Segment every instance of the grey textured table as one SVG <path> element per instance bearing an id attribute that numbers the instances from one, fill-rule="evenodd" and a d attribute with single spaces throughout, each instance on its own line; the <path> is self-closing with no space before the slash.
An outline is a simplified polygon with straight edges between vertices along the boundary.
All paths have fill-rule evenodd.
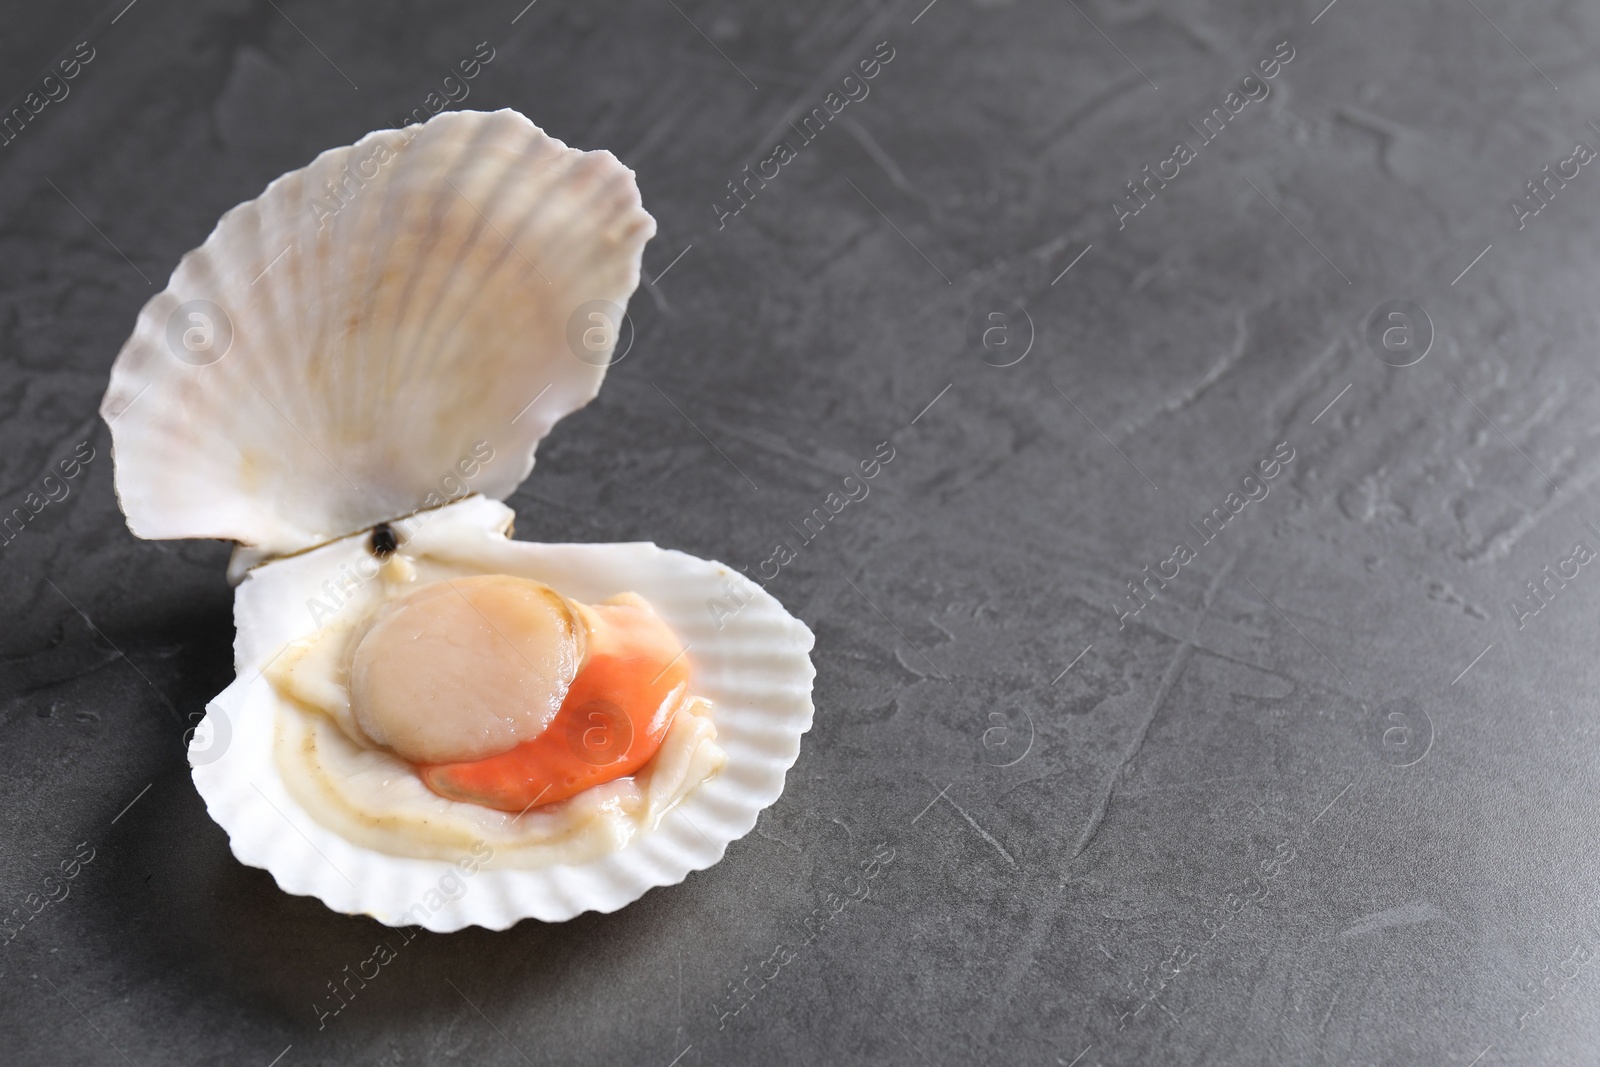
<path id="1" fill-rule="evenodd" d="M 358 5 L 120 0 L 110 6 L 11 4 L 0 33 L 6 100 L 56 94 L 0 147 L 2 510 L 45 501 L 2 550 L 4 729 L 0 1061 L 30 1064 L 1133 1064 L 1591 1064 L 1600 1046 L 1600 879 L 1595 812 L 1598 550 L 1595 208 L 1600 182 L 1574 144 L 1600 145 L 1600 9 L 1574 4 L 974 2 L 736 4 L 733 0 Z M 318 1016 L 336 982 L 393 932 L 289 895 L 234 859 L 189 782 L 182 732 L 232 675 L 225 545 L 136 541 L 117 512 L 98 397 L 138 309 L 223 211 L 319 151 L 404 119 L 483 43 L 493 51 L 461 107 L 515 107 L 570 144 L 616 151 L 660 224 L 632 310 L 638 338 L 593 405 L 558 426 L 514 504 L 528 540 L 648 540 L 776 575 L 769 587 L 817 632 L 816 722 L 781 800 L 720 864 L 609 916 L 415 938 L 337 1014 Z M 869 491 L 805 543 L 796 529 L 882 441 L 895 453 Z M 800 924 L 874 854 L 893 857 L 809 944 Z M 32 915 L 46 878 L 66 865 L 68 896 Z M 78 55 L 75 78 L 43 85 L 43 67 Z M 871 81 L 843 79 L 878 55 Z"/>

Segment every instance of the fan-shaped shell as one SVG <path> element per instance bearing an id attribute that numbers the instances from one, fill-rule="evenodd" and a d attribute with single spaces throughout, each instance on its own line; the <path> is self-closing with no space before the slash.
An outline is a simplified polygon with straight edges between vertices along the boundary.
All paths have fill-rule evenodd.
<path id="1" fill-rule="evenodd" d="M 298 551 L 473 491 L 502 500 L 528 475 L 537 443 L 558 418 L 593 399 L 605 372 L 654 222 L 642 207 L 632 173 L 610 154 L 569 149 L 514 111 L 442 113 L 421 126 L 375 132 L 271 183 L 262 195 L 227 212 L 203 245 L 183 257 L 165 290 L 147 303 L 115 363 L 101 410 L 113 433 L 118 496 L 133 533 L 150 538 L 208 537 L 237 540 L 266 556 Z M 490 450 L 497 461 L 474 465 L 471 457 Z"/>
<path id="2" fill-rule="evenodd" d="M 387 855 L 359 846 L 318 821 L 284 784 L 273 744 L 287 717 L 297 714 L 262 674 L 285 644 L 312 632 L 318 626 L 307 600 L 356 567 L 368 553 L 363 538 L 352 537 L 255 569 L 236 592 L 236 681 L 208 705 L 208 717 L 190 745 L 193 777 L 212 817 L 228 832 L 232 849 L 241 862 L 268 869 L 284 891 L 318 897 L 337 911 L 368 914 L 390 925 L 417 923 L 439 932 L 477 925 L 500 930 L 525 917 L 558 922 L 589 910 L 609 912 L 718 861 L 729 844 L 753 828 L 761 811 L 777 799 L 812 721 L 812 634 L 759 585 L 720 564 L 648 544 L 538 544 L 505 538 L 513 513 L 503 504 L 472 496 L 436 511 L 408 547 L 413 553 L 438 553 L 493 573 L 515 574 L 549 583 L 564 595 L 592 603 L 621 592 L 639 592 L 684 641 L 694 659 L 694 692 L 711 701 L 727 765 L 667 813 L 659 825 L 595 859 L 532 869 L 479 870 L 460 897 L 418 908 L 442 882 L 457 883 L 452 862 Z M 738 610 L 707 610 L 715 598 Z"/>

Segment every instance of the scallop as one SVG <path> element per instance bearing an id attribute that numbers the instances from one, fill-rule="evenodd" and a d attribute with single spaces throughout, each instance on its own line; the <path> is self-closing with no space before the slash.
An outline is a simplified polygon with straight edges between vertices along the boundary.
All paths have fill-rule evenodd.
<path id="1" fill-rule="evenodd" d="M 268 870 L 285 892 L 314 896 L 335 910 L 440 931 L 613 910 L 716 862 L 778 797 L 812 719 L 812 633 L 758 584 L 726 566 L 648 544 L 543 544 L 514 540 L 507 498 L 531 472 L 538 444 L 560 418 L 594 398 L 616 351 L 654 220 L 643 210 L 632 173 L 608 153 L 572 150 L 514 111 L 443 113 L 420 125 L 372 133 L 272 182 L 260 196 L 229 211 L 144 308 L 115 362 L 101 412 L 112 432 L 118 500 L 135 535 L 152 538 L 217 538 L 234 542 L 236 680 L 212 702 L 188 749 L 195 785 L 239 861 Z"/>

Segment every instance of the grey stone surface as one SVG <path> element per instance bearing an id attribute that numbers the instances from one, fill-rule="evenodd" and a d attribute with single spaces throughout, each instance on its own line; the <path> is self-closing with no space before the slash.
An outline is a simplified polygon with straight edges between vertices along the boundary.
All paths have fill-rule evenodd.
<path id="1" fill-rule="evenodd" d="M 9 4 L 0 46 L 13 103 L 83 40 L 95 58 L 0 154 L 0 505 L 17 508 L 83 442 L 94 458 L 0 553 L 3 625 L 0 913 L 15 935 L 0 952 L 0 1061 L 23 1064 L 1148 1064 L 1586 1063 L 1600 1044 L 1595 787 L 1598 575 L 1585 566 L 1534 615 L 1512 606 L 1581 542 L 1597 549 L 1595 214 L 1600 177 L 1585 166 L 1521 227 L 1511 200 L 1600 132 L 1599 12 L 1590 4 L 1444 4 L 940 0 L 936 3 L 521 2 L 390 5 L 119 0 L 110 6 Z M 613 149 L 632 168 L 659 227 L 632 310 L 639 337 L 594 404 L 558 427 L 514 503 L 524 539 L 655 541 L 754 570 L 880 441 L 896 453 L 872 488 L 784 566 L 770 588 L 817 631 L 816 723 L 780 801 L 719 865 L 610 916 L 418 938 L 320 1029 L 313 1004 L 392 932 L 277 891 L 269 875 L 237 864 L 188 780 L 182 732 L 232 675 L 224 545 L 138 542 L 118 514 L 98 396 L 138 309 L 223 211 L 319 151 L 401 119 L 483 40 L 497 51 L 464 106 L 517 108 L 569 144 Z M 1369 316 L 1390 300 L 1425 308 L 1432 344 L 1424 360 L 1369 345 Z M 790 126 L 886 40 L 894 57 L 810 144 Z M 1208 544 L 1192 528 L 1284 441 L 1295 458 Z M 810 945 L 798 925 L 883 843 L 894 858 Z M 1208 144 L 1196 127 L 1284 40 L 1295 56 Z M 719 229 L 726 183 L 785 138 L 796 157 Z M 1184 542 L 1196 553 L 1148 608 L 1119 621 L 1118 597 Z M 1182 140 L 1195 154 L 1121 229 L 1115 203 Z M 20 922 L 65 862 L 67 897 Z"/>

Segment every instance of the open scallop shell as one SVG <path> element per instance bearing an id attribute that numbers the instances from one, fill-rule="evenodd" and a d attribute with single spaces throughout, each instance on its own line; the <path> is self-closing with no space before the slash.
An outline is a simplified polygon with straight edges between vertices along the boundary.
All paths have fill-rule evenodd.
<path id="1" fill-rule="evenodd" d="M 720 565 L 646 544 L 544 545 L 507 540 L 511 511 L 500 503 L 530 472 L 536 445 L 558 419 L 594 397 L 608 365 L 654 222 L 642 209 L 632 173 L 607 153 L 570 150 L 515 112 L 446 112 L 419 126 L 376 132 L 275 180 L 261 196 L 226 213 L 203 245 L 182 258 L 167 288 L 146 305 L 116 361 L 101 412 L 112 428 L 118 497 L 133 532 L 146 538 L 209 537 L 238 541 L 236 612 L 236 681 L 213 702 L 189 749 L 196 785 L 240 861 L 268 869 L 285 891 L 316 896 L 336 910 L 444 931 L 475 924 L 499 930 L 526 916 L 558 921 L 587 910 L 610 911 L 715 862 L 778 796 L 811 720 L 811 633 L 756 584 Z M 446 861 L 399 857 L 354 843 L 308 812 L 287 786 L 274 755 L 285 700 L 261 672 L 284 645 L 317 629 L 307 599 L 367 552 L 369 528 L 424 511 L 430 518 L 416 543 L 461 549 L 486 571 L 530 576 L 589 603 L 629 590 L 641 593 L 690 648 L 694 694 L 710 698 L 725 765 L 646 830 L 599 857 L 535 869 L 483 867 L 462 896 L 418 912 L 457 867 Z M 732 591 L 740 608 L 730 615 L 707 607 Z M 493 464 L 464 463 L 482 449 L 498 457 Z"/>

